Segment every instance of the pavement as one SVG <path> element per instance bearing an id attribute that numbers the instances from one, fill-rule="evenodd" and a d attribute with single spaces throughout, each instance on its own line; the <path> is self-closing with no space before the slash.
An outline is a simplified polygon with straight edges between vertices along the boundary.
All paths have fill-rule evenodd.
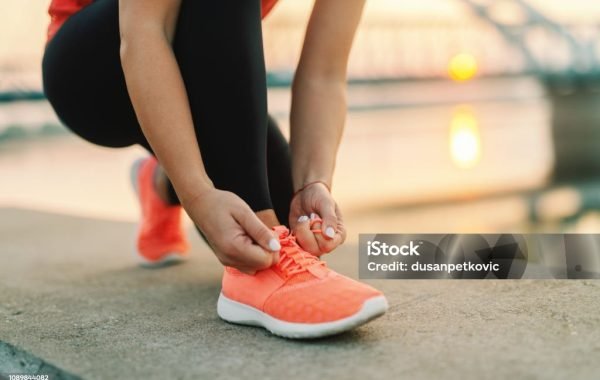
<path id="1" fill-rule="evenodd" d="M 143 269 L 136 266 L 132 249 L 136 227 L 134 223 L 15 208 L 0 208 L 0 373 L 17 373 L 26 367 L 32 373 L 53 373 L 56 379 L 108 379 L 123 378 L 172 379 L 287 378 L 317 379 L 358 378 L 383 379 L 402 377 L 417 379 L 457 378 L 466 379 L 592 379 L 600 377 L 600 281 L 582 280 L 461 281 L 457 280 L 425 281 L 391 280 L 369 282 L 385 292 L 392 306 L 387 314 L 365 326 L 335 337 L 312 341 L 293 341 L 274 337 L 262 329 L 232 325 L 219 320 L 215 308 L 220 286 L 221 267 L 205 244 L 190 230 L 193 248 L 190 260 L 184 264 L 156 270 Z M 351 242 L 328 257 L 329 266 L 354 278 L 357 273 L 357 247 Z M 349 216 L 349 231 L 360 221 L 359 216 Z"/>

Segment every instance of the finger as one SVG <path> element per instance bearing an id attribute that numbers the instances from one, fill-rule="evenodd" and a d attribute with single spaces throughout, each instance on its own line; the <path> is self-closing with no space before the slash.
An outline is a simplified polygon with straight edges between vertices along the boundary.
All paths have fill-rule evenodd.
<path id="1" fill-rule="evenodd" d="M 254 275 L 256 274 L 256 270 L 251 269 L 244 266 L 239 266 L 234 268 L 245 274 L 250 275 Z"/>
<path id="2" fill-rule="evenodd" d="M 321 217 L 323 221 L 322 226 L 322 235 L 327 239 L 334 239 L 337 233 L 338 219 L 333 205 L 329 206 L 320 211 Z"/>
<path id="3" fill-rule="evenodd" d="M 256 271 L 245 266 L 239 266 L 235 267 L 234 265 L 234 268 L 245 274 L 247 274 L 251 276 L 254 276 L 256 273 Z M 231 264 L 230 266 L 232 266 Z"/>
<path id="4" fill-rule="evenodd" d="M 315 213 L 311 213 L 310 215 L 309 224 L 311 231 L 316 234 L 322 233 L 321 226 L 322 220 L 319 216 L 319 215 Z"/>
<path id="5" fill-rule="evenodd" d="M 233 244 L 232 255 L 236 258 L 232 258 L 236 263 L 234 266 L 242 271 L 255 271 L 268 268 L 273 265 L 275 257 L 274 253 L 265 251 L 263 248 L 247 239 L 234 239 Z"/>
<path id="6" fill-rule="evenodd" d="M 342 238 L 340 234 L 335 234 L 334 239 L 323 236 L 325 235 L 322 232 L 323 228 L 323 224 L 320 218 L 316 216 L 311 215 L 311 231 L 316 240 L 321 254 L 330 252 L 334 250 L 337 246 L 341 244 Z"/>
<path id="7" fill-rule="evenodd" d="M 341 240 L 340 244 L 342 244 L 345 242 L 347 235 L 347 231 L 344 224 L 342 223 L 338 223 L 337 230 L 339 237 L 340 235 Z"/>
<path id="8" fill-rule="evenodd" d="M 255 275 L 258 270 L 265 269 L 267 269 L 262 266 L 256 267 L 250 266 L 245 262 L 239 262 L 241 261 L 237 259 L 234 261 L 229 261 L 226 265 L 222 260 L 221 262 L 225 265 L 229 267 L 233 267 L 241 272 L 242 272 L 249 275 Z M 277 253 L 277 260 L 279 260 L 279 253 Z"/>
<path id="9" fill-rule="evenodd" d="M 226 267 L 231 267 L 236 269 L 246 274 L 250 275 L 254 275 L 257 271 L 244 265 L 237 261 L 238 258 L 231 254 L 224 254 L 222 252 L 215 250 L 215 253 L 217 253 L 217 257 L 221 264 Z M 233 249 L 230 246 L 229 249 Z"/>
<path id="10" fill-rule="evenodd" d="M 338 223 L 337 224 L 337 232 L 341 237 L 341 243 L 339 244 L 343 244 L 345 241 L 347 236 L 347 232 L 343 219 L 343 215 L 337 204 L 336 203 L 335 210 L 336 214 Z"/>
<path id="11" fill-rule="evenodd" d="M 306 251 L 312 254 L 316 255 L 320 255 L 321 253 L 319 249 L 318 243 L 313 232 L 311 230 L 308 216 L 301 216 L 297 221 L 294 231 L 294 235 L 299 245 Z"/>
<path id="12" fill-rule="evenodd" d="M 342 237 L 337 233 L 333 239 L 325 238 L 323 234 L 316 234 L 315 236 L 319 249 L 323 253 L 329 253 L 339 246 L 342 242 Z"/>
<path id="13" fill-rule="evenodd" d="M 278 237 L 276 236 L 275 232 L 268 228 L 249 208 L 241 208 L 235 211 L 233 216 L 247 234 L 249 236 L 259 245 L 265 250 L 272 252 L 279 252 L 281 248 Z"/>

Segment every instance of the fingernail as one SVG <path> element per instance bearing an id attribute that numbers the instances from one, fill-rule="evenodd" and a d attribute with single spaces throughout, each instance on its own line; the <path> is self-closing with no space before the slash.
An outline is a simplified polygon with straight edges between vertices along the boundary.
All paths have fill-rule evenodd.
<path id="1" fill-rule="evenodd" d="M 335 235 L 335 229 L 334 231 L 333 227 L 327 227 L 325 231 L 326 236 L 333 238 Z"/>
<path id="2" fill-rule="evenodd" d="M 278 240 L 274 238 L 272 238 L 269 242 L 269 248 L 273 251 L 279 251 L 281 248 L 281 246 Z"/>
<path id="3" fill-rule="evenodd" d="M 305 215 L 298 217 L 298 222 L 300 223 L 305 222 L 309 220 L 309 217 Z"/>
<path id="4" fill-rule="evenodd" d="M 312 213 L 311 212 L 310 217 L 311 220 L 316 218 L 318 216 L 314 213 Z"/>

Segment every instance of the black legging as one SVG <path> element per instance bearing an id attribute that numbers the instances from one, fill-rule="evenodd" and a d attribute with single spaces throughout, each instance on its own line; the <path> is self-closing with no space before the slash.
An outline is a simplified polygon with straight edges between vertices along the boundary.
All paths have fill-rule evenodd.
<path id="1" fill-rule="evenodd" d="M 173 46 L 174 53 L 180 68 L 189 99 L 195 130 L 207 173 L 217 188 L 235 193 L 248 203 L 254 211 L 274 209 L 281 223 L 287 224 L 292 191 L 291 166 L 289 146 L 273 119 L 268 116 L 265 67 L 262 40 L 260 0 L 218 0 L 214 1 L 182 0 Z M 43 61 L 43 79 L 46 96 L 64 124 L 87 141 L 107 147 L 122 147 L 139 144 L 152 151 L 141 130 L 128 94 L 120 60 L 120 48 L 118 0 L 97 0 L 68 19 L 47 46 Z"/>

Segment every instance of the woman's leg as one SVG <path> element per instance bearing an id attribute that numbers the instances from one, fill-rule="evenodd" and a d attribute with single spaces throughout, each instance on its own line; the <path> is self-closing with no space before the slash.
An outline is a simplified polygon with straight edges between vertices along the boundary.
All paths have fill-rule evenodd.
<path id="1" fill-rule="evenodd" d="M 281 184 L 270 186 L 267 179 L 267 132 L 266 87 L 259 0 L 226 0 L 211 2 L 183 0 L 174 43 L 174 51 L 179 64 L 188 94 L 197 135 L 207 172 L 218 188 L 234 192 L 247 202 L 256 212 L 273 208 L 269 188 L 281 188 Z M 44 60 L 44 82 L 47 95 L 59 116 L 75 133 L 96 144 L 118 147 L 136 143 L 149 147 L 139 127 L 127 93 L 119 57 L 118 0 L 98 0 L 67 21 L 48 46 Z M 281 139 L 272 134 L 280 146 L 276 151 L 281 155 Z M 288 177 L 286 187 L 292 188 Z"/>
<path id="2" fill-rule="evenodd" d="M 122 147 L 146 142 L 140 128 L 128 94 L 120 61 L 120 41 L 118 21 L 118 0 L 98 0 L 68 19 L 46 47 L 42 67 L 45 94 L 59 117 L 68 128 L 89 142 L 108 147 Z"/>

